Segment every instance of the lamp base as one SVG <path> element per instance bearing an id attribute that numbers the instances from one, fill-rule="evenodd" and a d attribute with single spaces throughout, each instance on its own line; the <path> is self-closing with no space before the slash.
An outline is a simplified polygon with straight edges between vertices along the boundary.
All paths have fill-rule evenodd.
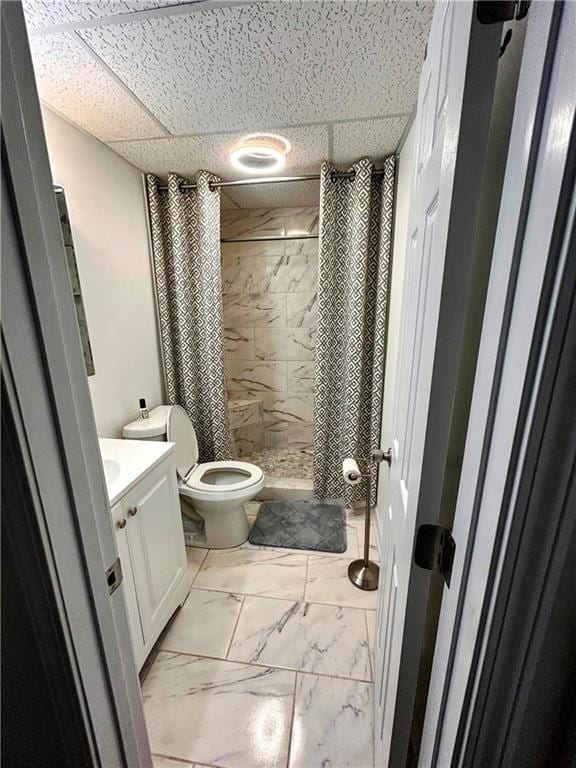
<path id="1" fill-rule="evenodd" d="M 366 565 L 364 559 L 359 559 L 350 563 L 348 570 L 348 575 L 350 580 L 357 588 L 368 591 L 376 590 L 378 586 L 379 576 L 379 566 L 370 560 Z"/>

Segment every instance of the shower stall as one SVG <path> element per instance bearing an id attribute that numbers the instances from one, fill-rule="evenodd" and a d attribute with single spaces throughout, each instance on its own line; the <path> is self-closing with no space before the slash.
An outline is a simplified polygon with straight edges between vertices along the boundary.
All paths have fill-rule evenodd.
<path id="1" fill-rule="evenodd" d="M 318 260 L 318 207 L 313 207 L 223 210 L 221 216 L 221 247 L 225 353 L 229 414 L 237 458 L 262 466 L 267 478 L 266 490 L 269 496 L 277 489 L 292 489 L 300 496 L 312 491 L 313 469 L 313 412 Z"/>
<path id="2" fill-rule="evenodd" d="M 198 435 L 201 461 L 221 461 L 234 457 L 261 466 L 267 477 L 263 498 L 343 498 L 348 507 L 365 499 L 369 458 L 379 441 L 385 354 L 395 161 L 389 156 L 379 170 L 366 157 L 344 172 L 325 162 L 319 175 L 224 181 L 206 171 L 199 171 L 195 182 L 170 172 L 167 185 L 150 173 L 147 177 L 156 293 L 168 402 L 181 404 L 192 420 Z M 222 209 L 220 187 L 320 181 L 319 206 Z M 342 481 L 342 459 L 353 456 L 364 466 L 362 483 L 352 488 Z"/>

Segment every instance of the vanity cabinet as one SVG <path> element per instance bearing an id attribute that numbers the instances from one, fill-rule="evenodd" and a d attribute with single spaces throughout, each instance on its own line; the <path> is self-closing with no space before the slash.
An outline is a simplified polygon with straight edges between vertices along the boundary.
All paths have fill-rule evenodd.
<path id="1" fill-rule="evenodd" d="M 173 454 L 168 456 L 141 479 L 111 508 L 118 550 L 122 568 L 124 592 L 131 637 L 138 668 L 140 668 L 168 620 L 186 597 L 191 583 L 188 572 Z"/>

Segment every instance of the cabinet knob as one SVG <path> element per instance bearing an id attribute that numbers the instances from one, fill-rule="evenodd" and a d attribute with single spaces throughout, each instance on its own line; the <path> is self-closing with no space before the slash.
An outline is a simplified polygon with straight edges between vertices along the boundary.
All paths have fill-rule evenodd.
<path id="1" fill-rule="evenodd" d="M 126 526 L 127 522 L 125 518 L 121 518 L 116 522 L 117 528 L 122 529 Z"/>
<path id="2" fill-rule="evenodd" d="M 138 509 L 135 505 L 134 507 L 130 507 L 128 510 L 128 514 L 133 517 L 134 516 L 137 514 L 138 510 Z"/>

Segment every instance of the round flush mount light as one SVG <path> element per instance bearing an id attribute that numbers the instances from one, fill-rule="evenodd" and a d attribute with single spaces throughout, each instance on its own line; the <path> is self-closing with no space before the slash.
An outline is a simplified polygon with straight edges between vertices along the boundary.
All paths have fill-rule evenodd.
<path id="1" fill-rule="evenodd" d="M 284 138 L 275 134 L 255 133 L 244 137 L 232 147 L 230 154 L 231 162 L 237 169 L 257 173 L 271 173 L 284 167 L 287 153 L 291 150 L 291 144 Z"/>

